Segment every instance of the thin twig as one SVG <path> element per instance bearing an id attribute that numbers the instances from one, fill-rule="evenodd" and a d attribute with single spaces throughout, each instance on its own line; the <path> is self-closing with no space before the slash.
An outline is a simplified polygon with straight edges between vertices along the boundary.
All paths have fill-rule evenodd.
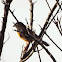
<path id="1" fill-rule="evenodd" d="M 50 10 L 51 12 L 51 9 L 47 0 L 45 0 Z"/>
<path id="2" fill-rule="evenodd" d="M 56 62 L 55 58 L 53 56 L 44 45 L 42 45 L 42 43 L 31 34 L 29 33 L 30 36 L 33 37 L 33 38 L 38 44 L 42 46 L 43 49 L 44 49 L 54 62 Z"/>
<path id="3" fill-rule="evenodd" d="M 51 39 L 47 33 L 45 33 L 47 36 L 54 44 L 61 52 L 62 50 L 52 39 Z"/>
<path id="4" fill-rule="evenodd" d="M 19 21 L 18 20 L 12 11 L 9 9 L 10 12 L 13 16 L 18 23 Z"/>
<path id="5" fill-rule="evenodd" d="M 27 24 L 27 28 L 29 28 L 29 24 L 28 23 L 27 18 L 25 19 Z"/>
<path id="6" fill-rule="evenodd" d="M 55 42 L 54 42 L 46 32 L 44 32 L 46 35 L 53 43 L 61 52 L 62 50 Z M 41 29 L 42 31 L 42 27 L 39 25 Z"/>
<path id="7" fill-rule="evenodd" d="M 51 9 L 48 2 L 47 1 L 47 0 L 46 1 L 48 6 L 51 12 Z M 62 35 L 62 34 L 58 26 L 57 27 L 58 29 L 61 35 Z M 49 24 L 51 24 L 52 21 L 51 20 Z M 56 19 L 54 18 L 53 18 L 54 20 Z M 58 10 L 58 12 L 59 12 L 59 11 Z M 53 16 L 53 15 L 52 14 L 52 16 Z M 54 21 L 54 23 L 55 23 L 55 22 Z M 48 28 L 48 27 L 47 26 L 47 28 Z"/>
<path id="8" fill-rule="evenodd" d="M 58 9 L 56 13 L 51 20 L 46 28 L 47 29 L 55 17 L 59 11 L 61 9 Z"/>
<path id="9" fill-rule="evenodd" d="M 52 9 L 47 18 L 42 30 L 39 35 L 41 41 L 45 31 L 47 30 L 48 26 L 49 24 L 50 26 L 49 21 L 53 13 L 57 6 L 57 4 L 56 2 Z M 53 16 L 53 18 L 54 18 L 54 17 Z"/>
<path id="10" fill-rule="evenodd" d="M 57 20 L 60 28 L 61 30 L 61 22 L 60 24 L 61 19 L 59 20 L 57 16 Z"/>
<path id="11" fill-rule="evenodd" d="M 62 35 L 61 31 L 54 21 L 53 21 L 57 27 L 61 35 Z M 50 10 L 51 12 L 51 9 L 47 0 L 45 0 Z M 60 27 L 61 29 L 60 20 L 59 22 Z M 49 24 L 51 24 L 52 21 L 51 20 Z M 53 18 L 54 20 L 56 19 L 54 18 Z M 59 6 L 60 6 L 60 5 L 59 4 Z M 58 12 L 59 12 L 59 11 L 58 10 Z M 53 14 L 52 15 L 53 17 Z M 48 27 L 49 27 L 49 26 L 48 25 Z"/>
<path id="12" fill-rule="evenodd" d="M 60 9 L 62 10 L 60 3 L 59 5 L 59 0 L 56 0 L 57 4 L 58 4 Z"/>
<path id="13" fill-rule="evenodd" d="M 45 0 L 50 10 L 51 11 L 50 5 L 49 4 L 47 0 Z M 53 14 L 52 15 L 53 17 Z M 54 19 L 55 21 L 55 18 Z"/>
<path id="14" fill-rule="evenodd" d="M 57 62 L 53 56 L 48 50 L 45 46 L 42 46 L 45 51 L 46 51 L 53 61 L 53 62 Z"/>
<path id="15" fill-rule="evenodd" d="M 37 49 L 39 58 L 40 62 L 41 62 L 40 51 L 39 53 L 38 47 L 37 45 Z"/>
<path id="16" fill-rule="evenodd" d="M 21 58 L 23 54 L 22 53 L 23 53 L 23 49 L 24 45 L 22 46 Z"/>
<path id="17" fill-rule="evenodd" d="M 33 0 L 29 0 L 30 6 L 30 28 L 32 31 L 33 27 L 33 13 L 34 3 L 31 1 Z"/>
<path id="18" fill-rule="evenodd" d="M 62 33 L 61 28 L 62 30 L 60 22 L 57 17 L 57 22 L 54 22 L 56 25 L 58 29 L 60 34 L 62 35 Z M 59 25 L 58 26 L 58 24 L 59 24 Z M 60 28 L 59 29 L 59 27 L 60 27 Z"/>
<path id="19" fill-rule="evenodd" d="M 7 40 L 2 44 L 5 44 L 9 39 L 10 37 L 8 32 L 8 36 Z"/>

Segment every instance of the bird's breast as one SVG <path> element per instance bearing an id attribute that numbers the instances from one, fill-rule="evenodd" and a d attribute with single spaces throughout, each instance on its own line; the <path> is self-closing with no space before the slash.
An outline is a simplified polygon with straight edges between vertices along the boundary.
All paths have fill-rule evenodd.
<path id="1" fill-rule="evenodd" d="M 23 40 L 27 42 L 29 42 L 28 38 L 27 40 L 24 34 L 22 33 L 17 32 L 19 37 Z"/>

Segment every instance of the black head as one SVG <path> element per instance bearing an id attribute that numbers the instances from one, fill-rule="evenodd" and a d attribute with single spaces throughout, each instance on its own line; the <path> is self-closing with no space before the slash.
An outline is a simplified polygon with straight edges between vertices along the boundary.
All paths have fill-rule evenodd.
<path id="1" fill-rule="evenodd" d="M 15 25 L 12 27 L 20 28 L 18 27 L 22 27 L 26 28 L 26 27 L 22 22 L 18 22 L 13 24 Z"/>

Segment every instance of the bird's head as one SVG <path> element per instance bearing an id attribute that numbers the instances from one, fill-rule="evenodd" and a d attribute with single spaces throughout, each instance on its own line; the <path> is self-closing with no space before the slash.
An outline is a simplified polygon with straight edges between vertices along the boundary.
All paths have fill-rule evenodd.
<path id="1" fill-rule="evenodd" d="M 21 22 L 16 22 L 18 23 L 14 23 L 14 26 L 12 26 L 17 28 L 17 30 L 13 30 L 19 32 L 26 31 L 26 26 Z"/>
<path id="2" fill-rule="evenodd" d="M 12 26 L 18 28 L 16 29 L 21 28 L 26 28 L 26 27 L 22 22 L 21 22 L 14 23 L 14 26 Z"/>

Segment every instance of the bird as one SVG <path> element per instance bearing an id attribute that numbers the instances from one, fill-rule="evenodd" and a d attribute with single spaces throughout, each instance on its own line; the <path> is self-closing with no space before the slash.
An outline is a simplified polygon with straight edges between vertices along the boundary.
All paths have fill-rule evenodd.
<path id="1" fill-rule="evenodd" d="M 28 33 L 26 25 L 25 25 L 21 22 L 16 22 L 18 23 L 14 23 L 13 27 L 16 27 L 18 29 L 13 31 L 17 31 L 18 34 L 20 38 L 24 40 L 26 42 L 26 46 L 24 50 L 25 53 L 27 51 L 30 44 L 31 43 L 35 40 L 28 34 Z M 46 42 L 44 41 L 41 43 L 45 45 L 45 46 L 49 46 L 50 45 Z M 30 31 L 33 35 L 34 32 L 29 29 L 29 33 Z M 36 35 L 37 39 L 39 36 Z"/>
<path id="2" fill-rule="evenodd" d="M 21 22 L 16 22 L 18 23 L 15 23 L 13 27 L 16 27 L 18 29 L 14 31 L 17 31 L 19 37 L 25 41 L 26 42 L 26 46 L 24 50 L 25 51 L 27 51 L 28 48 L 30 43 L 33 41 L 33 38 L 29 35 L 25 25 Z"/>

